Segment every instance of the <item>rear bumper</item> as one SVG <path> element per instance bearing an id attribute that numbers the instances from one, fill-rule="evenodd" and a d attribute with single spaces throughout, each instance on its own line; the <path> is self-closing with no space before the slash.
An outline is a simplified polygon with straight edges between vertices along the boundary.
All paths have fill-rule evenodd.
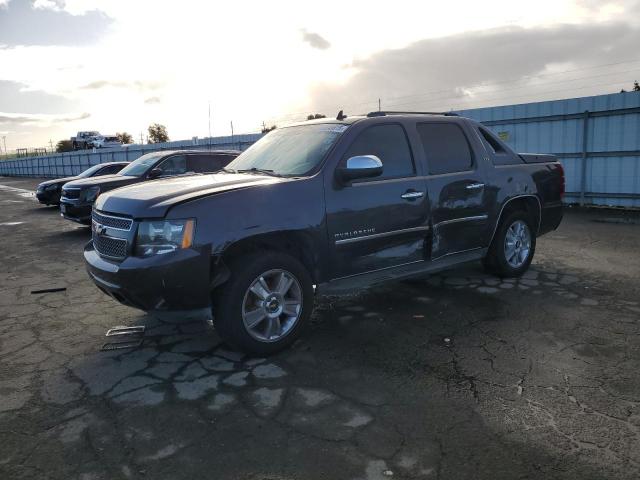
<path id="1" fill-rule="evenodd" d="M 61 216 L 68 220 L 69 220 L 86 225 L 90 225 L 91 221 L 92 204 L 88 204 L 80 205 L 71 203 L 64 201 L 60 201 L 60 208 Z"/>
<path id="2" fill-rule="evenodd" d="M 557 202 L 543 206 L 540 228 L 538 234 L 539 236 L 554 230 L 557 229 L 560 224 L 563 217 L 563 206 L 561 202 Z"/>
<path id="3" fill-rule="evenodd" d="M 90 241 L 84 248 L 84 257 L 87 270 L 90 277 L 99 289 L 122 304 L 146 311 L 163 310 L 193 310 L 211 307 L 209 283 L 210 255 L 206 249 L 199 250 L 187 249 L 147 258 L 129 257 L 119 263 L 108 261 L 99 256 Z"/>

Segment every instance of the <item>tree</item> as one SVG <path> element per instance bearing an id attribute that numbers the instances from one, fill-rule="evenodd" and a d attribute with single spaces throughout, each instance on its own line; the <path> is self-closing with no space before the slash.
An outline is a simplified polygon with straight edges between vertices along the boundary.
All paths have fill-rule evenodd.
<path id="1" fill-rule="evenodd" d="M 326 118 L 326 115 L 322 114 L 311 114 L 307 116 L 307 120 L 312 120 L 317 119 Z"/>
<path id="2" fill-rule="evenodd" d="M 116 136 L 121 143 L 124 144 L 129 144 L 133 143 L 133 136 L 126 132 L 118 132 L 117 131 Z"/>
<path id="3" fill-rule="evenodd" d="M 157 123 L 154 123 L 148 127 L 149 143 L 161 143 L 169 141 L 169 137 L 165 126 Z"/>
<path id="4" fill-rule="evenodd" d="M 271 131 L 276 129 L 278 127 L 275 125 L 270 126 L 272 127 L 266 127 L 268 126 L 264 125 L 261 131 L 261 133 L 265 134 L 270 132 Z"/>
<path id="5" fill-rule="evenodd" d="M 636 80 L 634 83 L 633 87 L 633 91 L 640 91 L 640 83 Z"/>
<path id="6" fill-rule="evenodd" d="M 60 153 L 72 151 L 74 150 L 72 142 L 68 139 L 64 139 L 57 142 L 56 147 L 56 152 Z"/>

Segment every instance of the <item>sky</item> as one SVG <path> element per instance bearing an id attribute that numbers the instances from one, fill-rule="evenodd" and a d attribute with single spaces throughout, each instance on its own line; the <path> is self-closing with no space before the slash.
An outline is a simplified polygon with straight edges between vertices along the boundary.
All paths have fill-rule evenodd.
<path id="1" fill-rule="evenodd" d="M 263 123 L 280 125 L 303 120 L 312 112 L 333 116 L 342 109 L 348 114 L 361 114 L 378 108 L 402 110 L 448 110 L 583 96 L 629 90 L 640 75 L 640 0 L 539 0 L 535 2 L 491 0 L 446 2 L 438 1 L 274 1 L 52 0 L 0 0 L 0 136 L 5 136 L 8 149 L 49 146 L 82 130 L 98 130 L 106 134 L 127 131 L 138 141 L 152 122 L 164 124 L 173 140 L 208 137 L 210 117 L 212 136 L 231 134 L 231 121 L 237 134 L 259 131 Z"/>

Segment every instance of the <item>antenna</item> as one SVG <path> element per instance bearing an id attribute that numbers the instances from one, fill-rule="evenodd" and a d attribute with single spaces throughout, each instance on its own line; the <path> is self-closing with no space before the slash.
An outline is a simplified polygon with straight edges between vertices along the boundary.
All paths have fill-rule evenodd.
<path id="1" fill-rule="evenodd" d="M 208 106 L 208 119 L 209 131 L 208 129 L 209 136 L 208 140 L 209 146 L 209 150 L 211 150 L 211 106 L 210 101 L 209 99 Z"/>
<path id="2" fill-rule="evenodd" d="M 340 110 L 336 118 L 336 119 L 340 121 L 344 120 L 344 119 L 348 117 L 343 113 L 343 110 Z"/>

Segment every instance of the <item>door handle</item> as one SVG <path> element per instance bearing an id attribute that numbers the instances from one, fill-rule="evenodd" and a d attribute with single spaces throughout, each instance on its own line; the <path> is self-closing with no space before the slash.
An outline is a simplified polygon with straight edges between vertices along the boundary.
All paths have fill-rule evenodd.
<path id="1" fill-rule="evenodd" d="M 424 196 L 424 192 L 416 191 L 408 191 L 401 195 L 401 198 L 408 200 L 410 200 L 420 198 Z"/>
<path id="2" fill-rule="evenodd" d="M 474 184 L 470 184 L 465 187 L 468 190 L 480 189 L 484 187 L 486 185 L 483 183 L 472 183 Z"/>

